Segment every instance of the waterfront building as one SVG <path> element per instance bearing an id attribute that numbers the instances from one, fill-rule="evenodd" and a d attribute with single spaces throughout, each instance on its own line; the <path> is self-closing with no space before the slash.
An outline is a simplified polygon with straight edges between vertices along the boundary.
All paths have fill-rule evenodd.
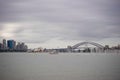
<path id="1" fill-rule="evenodd" d="M 25 50 L 24 49 L 25 44 L 23 43 L 22 42 L 20 46 L 21 50 Z"/>
<path id="2" fill-rule="evenodd" d="M 25 43 L 22 43 L 18 42 L 18 44 L 16 46 L 16 50 L 21 51 L 27 51 L 28 48 L 26 44 L 25 46 Z"/>
<path id="3" fill-rule="evenodd" d="M 20 50 L 20 42 L 18 42 L 16 46 L 16 50 Z"/>
<path id="4" fill-rule="evenodd" d="M 8 50 L 9 49 L 14 50 L 16 46 L 16 41 L 12 40 L 8 40 L 7 43 Z"/>
<path id="5" fill-rule="evenodd" d="M 27 51 L 28 50 L 28 46 L 26 44 L 24 47 L 24 51 Z"/>
<path id="6" fill-rule="evenodd" d="M 6 50 L 7 49 L 6 40 L 7 39 L 3 39 L 3 49 Z"/>
<path id="7" fill-rule="evenodd" d="M 4 38 L 0 44 L 0 52 L 4 52 L 15 51 L 20 52 L 18 51 L 22 52 L 26 52 L 28 50 L 28 46 L 26 45 L 24 45 L 26 44 L 22 42 L 21 44 L 19 41 L 17 45 L 15 40 L 7 40 L 6 42 L 6 38 L 5 40 Z"/>
<path id="8" fill-rule="evenodd" d="M 3 44 L 1 42 L 0 44 L 0 50 L 4 49 L 3 48 Z"/>

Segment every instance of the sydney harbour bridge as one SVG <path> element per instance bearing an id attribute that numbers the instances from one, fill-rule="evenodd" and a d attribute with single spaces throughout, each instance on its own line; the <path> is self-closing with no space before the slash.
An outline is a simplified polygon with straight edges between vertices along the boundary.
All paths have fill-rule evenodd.
<path id="1" fill-rule="evenodd" d="M 79 43 L 71 47 L 74 49 L 78 48 L 80 46 L 90 44 L 96 46 L 96 47 L 101 49 L 105 47 L 97 43 L 91 42 L 82 42 L 80 43 Z"/>
<path id="2" fill-rule="evenodd" d="M 82 51 L 83 52 L 88 52 L 95 51 L 93 52 L 98 51 L 103 51 L 104 48 L 105 47 L 100 44 L 93 42 L 82 42 L 77 44 L 76 44 L 72 46 L 68 46 L 67 49 L 68 51 L 73 52 L 77 51 L 78 52 Z M 91 45 L 89 48 L 88 45 Z M 85 45 L 85 47 L 81 47 L 84 46 Z M 93 46 L 95 47 L 90 47 Z"/>

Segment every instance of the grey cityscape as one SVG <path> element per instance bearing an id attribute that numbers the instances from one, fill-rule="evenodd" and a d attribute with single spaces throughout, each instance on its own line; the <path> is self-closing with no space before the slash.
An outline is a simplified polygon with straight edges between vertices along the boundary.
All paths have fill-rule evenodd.
<path id="1" fill-rule="evenodd" d="M 0 0 L 0 80 L 120 80 L 120 0 Z"/>
<path id="2" fill-rule="evenodd" d="M 27 45 L 24 44 L 26 43 L 21 42 L 23 43 L 17 42 L 14 40 L 7 40 L 6 42 L 6 38 L 5 40 L 4 38 L 2 43 L 0 43 L 0 52 L 26 52 L 28 49 Z"/>
<path id="3" fill-rule="evenodd" d="M 67 46 L 67 48 L 56 48 L 52 49 L 54 48 L 49 49 L 40 47 L 39 48 L 29 49 L 28 48 L 27 44 L 26 46 L 25 43 L 21 42 L 23 43 L 17 42 L 17 45 L 15 40 L 7 40 L 6 42 L 6 38 L 5 40 L 4 38 L 2 43 L 0 43 L 0 52 L 42 52 L 40 53 L 45 52 L 50 52 L 54 51 L 58 53 L 59 52 L 60 54 L 60 52 L 64 53 L 62 52 L 66 53 L 70 52 L 79 53 L 84 53 L 82 52 L 87 53 L 99 53 L 97 52 L 103 53 L 107 53 L 105 52 L 110 53 L 120 53 L 120 45 L 119 44 L 116 46 L 109 47 L 109 45 L 107 45 L 103 46 L 97 43 L 93 42 L 82 42 L 72 46 Z M 90 44 L 94 46 L 96 47 L 89 47 L 88 44 Z M 80 47 L 83 45 L 86 45 L 84 47 Z"/>

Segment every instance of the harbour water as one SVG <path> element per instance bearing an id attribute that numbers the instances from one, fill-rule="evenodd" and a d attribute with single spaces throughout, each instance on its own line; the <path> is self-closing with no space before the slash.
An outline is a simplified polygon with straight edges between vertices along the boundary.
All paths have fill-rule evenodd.
<path id="1" fill-rule="evenodd" d="M 120 54 L 112 53 L 106 53 L 108 54 L 102 53 L 67 53 L 51 54 L 53 55 L 46 53 L 0 53 L 0 80 L 120 80 Z"/>

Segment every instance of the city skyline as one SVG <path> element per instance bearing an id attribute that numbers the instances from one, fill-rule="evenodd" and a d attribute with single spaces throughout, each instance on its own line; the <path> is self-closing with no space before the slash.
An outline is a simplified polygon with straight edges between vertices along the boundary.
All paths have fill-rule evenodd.
<path id="1" fill-rule="evenodd" d="M 22 52 L 23 51 L 24 52 L 28 50 L 28 46 L 23 42 L 18 42 L 12 39 L 6 40 L 7 39 L 3 39 L 1 43 L 0 41 L 0 52 L 12 52 L 10 51 L 15 52 Z"/>
<path id="2" fill-rule="evenodd" d="M 13 39 L 19 42 L 20 42 L 24 41 L 29 47 L 30 48 L 34 48 L 38 47 L 49 48 L 66 47 L 68 45 L 73 45 L 80 42 L 87 41 L 91 41 L 99 43 L 103 45 L 108 45 L 106 44 L 113 45 L 120 44 L 120 17 L 119 19 L 120 13 L 120 8 L 119 10 L 120 5 L 120 1 L 116 0 L 65 0 L 22 0 L 18 1 L 14 0 L 1 0 L 0 3 L 0 39 Z"/>

